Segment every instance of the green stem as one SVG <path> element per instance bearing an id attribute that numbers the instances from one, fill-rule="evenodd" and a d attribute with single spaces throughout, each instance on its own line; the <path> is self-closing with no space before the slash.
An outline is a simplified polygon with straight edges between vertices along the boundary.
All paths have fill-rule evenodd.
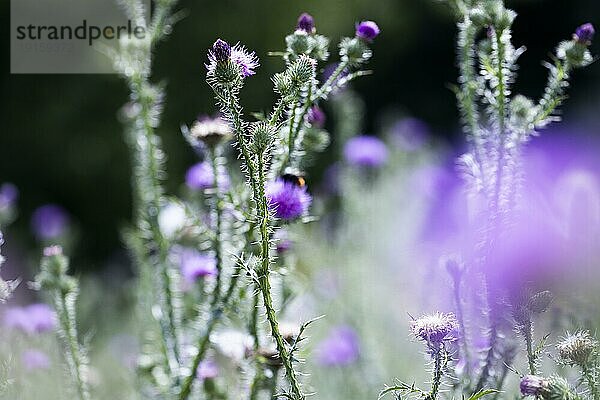
<path id="1" fill-rule="evenodd" d="M 443 354 L 445 351 L 442 347 L 435 352 L 434 357 L 434 367 L 432 375 L 432 386 L 430 391 L 426 398 L 428 400 L 435 400 L 438 394 L 443 374 Z"/>
<path id="2" fill-rule="evenodd" d="M 259 175 L 258 197 L 260 200 L 259 206 L 260 224 L 259 224 L 261 248 L 261 263 L 258 272 L 257 270 L 259 288 L 261 292 L 265 309 L 267 319 L 271 329 L 271 333 L 276 343 L 278 352 L 284 366 L 294 400 L 302 400 L 305 398 L 301 390 L 289 351 L 281 334 L 271 294 L 272 290 L 269 277 L 271 260 L 270 249 L 271 243 L 270 234 L 268 202 L 265 193 L 265 169 L 263 157 L 259 156 L 259 163 L 258 167 Z"/>
<path id="3" fill-rule="evenodd" d="M 73 292 L 67 293 L 58 290 L 54 297 L 54 305 L 57 311 L 65 344 L 67 349 L 66 356 L 67 362 L 77 390 L 78 395 L 80 400 L 89 400 L 90 396 L 86 381 L 83 377 L 83 369 L 85 364 L 82 357 L 82 352 L 77 337 L 76 320 L 74 306 L 74 297 L 69 298 L 69 296 L 77 296 Z"/>
<path id="4" fill-rule="evenodd" d="M 532 330 L 532 325 L 530 321 L 523 328 L 523 333 L 526 345 L 526 350 L 528 359 L 528 363 L 529 371 L 531 375 L 536 375 L 536 356 L 533 351 L 533 347 L 532 343 L 533 339 Z"/>
<path id="5" fill-rule="evenodd" d="M 221 319 L 224 309 L 228 304 L 237 286 L 239 279 L 240 267 L 236 266 L 233 273 L 227 290 L 218 307 L 214 308 L 206 325 L 205 333 L 199 338 L 197 346 L 198 350 L 192 361 L 189 373 L 184 380 L 178 399 L 181 400 L 186 400 L 190 396 L 193 384 L 194 383 L 198 368 L 204 358 L 210 343 L 210 336 L 218 323 Z"/>
<path id="6" fill-rule="evenodd" d="M 218 147 L 210 149 L 210 153 L 211 163 L 213 172 L 214 200 L 215 232 L 213 246 L 215 253 L 215 257 L 217 273 L 212 303 L 213 306 L 217 304 L 220 298 L 221 293 L 222 271 L 223 257 L 221 243 L 222 236 L 223 198 L 219 180 L 221 173 L 220 169 L 219 148 Z"/>

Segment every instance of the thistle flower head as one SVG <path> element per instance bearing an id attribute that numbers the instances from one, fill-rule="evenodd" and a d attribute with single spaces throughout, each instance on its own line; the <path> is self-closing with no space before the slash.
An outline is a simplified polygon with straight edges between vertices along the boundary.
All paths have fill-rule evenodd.
<path id="1" fill-rule="evenodd" d="M 522 395 L 527 396 L 541 396 L 544 391 L 548 389 L 549 383 L 546 379 L 533 375 L 526 375 L 521 378 L 520 385 L 520 390 Z"/>
<path id="2" fill-rule="evenodd" d="M 206 67 L 208 71 L 208 75 L 215 78 L 220 83 L 230 83 L 235 82 L 237 78 L 245 78 L 255 74 L 255 70 L 259 65 L 258 60 L 254 52 L 249 52 L 239 43 L 232 47 L 225 41 L 218 39 L 208 52 L 208 63 Z"/>
<path id="3" fill-rule="evenodd" d="M 574 35 L 574 38 L 576 41 L 585 45 L 590 45 L 595 33 L 595 29 L 591 23 L 585 23 L 577 28 Z"/>
<path id="4" fill-rule="evenodd" d="M 380 29 L 376 23 L 372 21 L 362 21 L 356 25 L 356 36 L 362 39 L 367 41 L 371 41 L 380 34 Z"/>
<path id="5" fill-rule="evenodd" d="M 371 136 L 358 136 L 349 140 L 344 147 L 344 157 L 348 163 L 355 166 L 376 168 L 382 166 L 387 161 L 388 155 L 388 151 L 386 145 L 378 138 Z"/>
<path id="6" fill-rule="evenodd" d="M 214 43 L 212 47 L 209 51 L 209 58 L 213 57 L 216 62 L 224 62 L 230 59 L 232 52 L 232 48 L 228 43 L 221 39 L 217 39 Z"/>
<path id="7" fill-rule="evenodd" d="M 431 314 L 425 315 L 413 321 L 410 328 L 413 335 L 416 339 L 426 342 L 431 347 L 438 348 L 443 342 L 455 340 L 458 332 L 458 323 L 453 313 L 435 313 Z"/>
<path id="8" fill-rule="evenodd" d="M 213 118 L 206 116 L 195 121 L 190 130 L 190 135 L 194 140 L 205 144 L 209 147 L 213 147 L 228 140 L 232 135 L 229 125 L 219 117 Z"/>
<path id="9" fill-rule="evenodd" d="M 557 348 L 560 358 L 566 363 L 570 365 L 586 366 L 590 360 L 591 357 L 598 347 L 598 341 L 590 335 L 588 331 L 580 331 L 573 334 L 568 334 L 558 343 Z"/>
<path id="10" fill-rule="evenodd" d="M 302 13 L 299 17 L 297 23 L 297 30 L 305 32 L 309 34 L 315 33 L 316 30 L 314 22 L 314 19 L 310 14 L 306 13 Z"/>
<path id="11" fill-rule="evenodd" d="M 277 218 L 288 221 L 298 218 L 306 213 L 313 199 L 307 191 L 305 186 L 298 185 L 279 178 L 267 184 L 266 191 L 266 195 L 269 201 L 269 206 Z"/>
<path id="12" fill-rule="evenodd" d="M 219 376 L 219 369 L 217 364 L 212 360 L 203 360 L 199 365 L 197 371 L 197 376 L 199 380 L 213 379 Z"/>

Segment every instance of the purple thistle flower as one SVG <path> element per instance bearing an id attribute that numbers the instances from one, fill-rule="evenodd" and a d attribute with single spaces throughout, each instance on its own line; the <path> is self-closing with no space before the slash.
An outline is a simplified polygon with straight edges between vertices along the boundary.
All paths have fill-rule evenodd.
<path id="1" fill-rule="evenodd" d="M 66 211 L 60 206 L 52 204 L 47 204 L 36 209 L 33 214 L 31 220 L 31 226 L 34 233 L 40 240 L 45 240 L 54 239 L 64 235 L 70 223 L 70 219 Z"/>
<path id="2" fill-rule="evenodd" d="M 254 52 L 249 52 L 241 45 L 239 43 L 232 47 L 226 42 L 220 39 L 218 39 L 213 45 L 213 46 L 208 52 L 208 58 L 209 62 L 206 66 L 209 73 L 214 75 L 218 65 L 229 60 L 235 63 L 240 67 L 242 77 L 244 78 L 255 74 L 254 69 L 260 65 Z"/>
<path id="3" fill-rule="evenodd" d="M 258 68 L 260 64 L 254 52 L 250 52 L 245 49 L 242 45 L 236 44 L 232 49 L 231 56 L 231 60 L 240 66 L 242 75 L 245 78 L 255 74 L 254 69 Z"/>
<path id="4" fill-rule="evenodd" d="M 326 119 L 326 117 L 323 111 L 317 106 L 313 106 L 308 110 L 307 117 L 307 122 L 311 124 L 311 126 L 318 128 L 322 128 L 324 126 Z"/>
<path id="5" fill-rule="evenodd" d="M 41 351 L 33 349 L 23 351 L 21 356 L 21 360 L 25 369 L 30 371 L 34 370 L 43 369 L 48 369 L 51 365 L 50 359 L 47 354 Z"/>
<path id="6" fill-rule="evenodd" d="M 356 36 L 367 41 L 371 41 L 380 34 L 380 29 L 376 23 L 372 21 L 363 21 L 356 25 Z"/>
<path id="7" fill-rule="evenodd" d="M 435 313 L 433 314 L 425 315 L 413 321 L 410 328 L 412 333 L 416 338 L 425 342 L 430 346 L 437 348 L 443 341 L 453 341 L 457 339 L 458 323 L 453 313 Z"/>
<path id="8" fill-rule="evenodd" d="M 306 213 L 312 201 L 312 197 L 308 193 L 305 186 L 297 185 L 291 182 L 287 182 L 279 177 L 277 180 L 267 183 L 266 192 L 266 196 L 269 201 L 269 207 L 274 213 L 277 218 L 284 220 L 292 220 L 297 218 Z"/>
<path id="9" fill-rule="evenodd" d="M 209 50 L 209 58 L 213 57 L 216 62 L 224 62 L 230 59 L 232 51 L 231 47 L 228 43 L 221 39 L 217 39 L 214 43 L 211 50 Z"/>
<path id="10" fill-rule="evenodd" d="M 205 360 L 200 363 L 197 370 L 197 375 L 198 379 L 202 380 L 209 379 L 214 379 L 218 376 L 219 372 L 218 365 L 214 361 L 210 360 Z"/>
<path id="11" fill-rule="evenodd" d="M 391 132 L 391 139 L 394 144 L 401 149 L 408 152 L 413 152 L 420 149 L 430 136 L 429 128 L 425 122 L 415 118 L 404 118 L 395 123 Z"/>
<path id="12" fill-rule="evenodd" d="M 577 28 L 575 33 L 575 37 L 578 42 L 588 45 L 592 43 L 591 42 L 593 38 L 595 33 L 595 29 L 591 23 L 585 23 Z"/>
<path id="13" fill-rule="evenodd" d="M 53 309 L 49 306 L 42 303 L 34 304 L 25 307 L 15 307 L 7 309 L 4 318 L 4 322 L 7 327 L 20 330 L 25 333 L 30 334 L 37 334 L 51 331 L 55 329 L 56 325 L 56 315 Z"/>
<path id="14" fill-rule="evenodd" d="M 19 195 L 19 192 L 16 186 L 10 183 L 5 183 L 0 186 L 0 210 L 12 207 L 17 200 Z"/>
<path id="15" fill-rule="evenodd" d="M 540 396 L 543 392 L 549 385 L 548 381 L 543 378 L 537 376 L 531 375 L 526 375 L 521 378 L 520 384 L 520 390 L 523 396 Z"/>
<path id="16" fill-rule="evenodd" d="M 297 30 L 303 31 L 309 34 L 311 34 L 315 32 L 315 28 L 314 19 L 310 14 L 306 13 L 302 13 L 298 19 L 297 24 Z"/>
<path id="17" fill-rule="evenodd" d="M 374 168 L 382 166 L 387 160 L 388 156 L 388 151 L 386 145 L 378 138 L 370 136 L 357 136 L 347 141 L 344 150 L 344 156 L 347 162 L 352 165 L 364 167 L 372 167 Z"/>
<path id="18" fill-rule="evenodd" d="M 179 256 L 179 262 L 182 274 L 185 280 L 189 283 L 195 282 L 198 278 L 217 275 L 216 261 L 214 257 L 200 252 L 193 249 L 187 248 L 180 250 Z"/>
<path id="19" fill-rule="evenodd" d="M 360 352 L 358 335 L 350 326 L 341 326 L 333 329 L 325 339 L 317 345 L 318 363 L 324 366 L 345 366 L 355 362 L 358 358 Z"/>
<path id="20" fill-rule="evenodd" d="M 207 162 L 201 162 L 196 164 L 189 168 L 186 174 L 185 178 L 186 184 L 190 189 L 197 190 L 202 190 L 213 187 L 214 183 L 214 176 L 213 171 L 211 165 Z"/>

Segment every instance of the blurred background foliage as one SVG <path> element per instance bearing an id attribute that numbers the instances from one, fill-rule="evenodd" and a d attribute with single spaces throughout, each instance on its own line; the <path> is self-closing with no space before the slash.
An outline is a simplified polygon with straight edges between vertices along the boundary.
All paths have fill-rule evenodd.
<path id="1" fill-rule="evenodd" d="M 358 82 L 354 87 L 367 104 L 366 133 L 377 133 L 383 115 L 390 112 L 415 116 L 430 124 L 434 133 L 457 146 L 461 146 L 454 96 L 447 86 L 456 80 L 454 45 L 455 27 L 447 7 L 432 0 L 352 0 L 258 1 L 222 0 L 214 2 L 182 0 L 179 6 L 186 13 L 168 40 L 156 52 L 155 80 L 164 80 L 167 85 L 167 99 L 163 122 L 159 130 L 168 156 L 168 190 L 175 194 L 182 185 L 185 170 L 196 159 L 179 132 L 179 124 L 191 122 L 197 115 L 214 113 L 212 96 L 205 82 L 205 51 L 217 37 L 242 42 L 260 56 L 262 65 L 256 77 L 248 80 L 244 95 L 246 110 L 265 110 L 273 101 L 269 78 L 282 67 L 278 57 L 268 57 L 267 52 L 283 49 L 283 36 L 292 31 L 297 17 L 304 10 L 314 15 L 318 31 L 336 40 L 343 35 L 352 35 L 356 20 L 375 19 L 382 29 L 382 35 L 374 44 L 373 75 Z M 123 265 L 124 255 L 120 241 L 120 230 L 131 218 L 130 163 L 117 113 L 127 99 L 127 88 L 118 75 L 9 75 L 9 57 L 10 1 L 3 0 L 0 7 L 0 24 L 5 31 L 2 42 L 4 56 L 2 87 L 2 133 L 0 137 L 0 182 L 13 182 L 21 191 L 19 220 L 11 227 L 8 237 L 19 237 L 14 243 L 33 243 L 28 223 L 32 211 L 41 204 L 52 202 L 63 205 L 72 215 L 79 229 L 79 240 L 74 249 L 74 265 L 85 270 L 100 269 L 110 265 Z M 575 27 L 584 22 L 600 23 L 600 3 L 595 0 L 521 0 L 508 3 L 519 13 L 514 32 L 514 44 L 527 46 L 528 50 L 523 57 L 517 90 L 536 99 L 541 93 L 546 75 L 541 63 L 560 40 L 569 38 Z M 592 67 L 576 73 L 571 98 L 563 110 L 571 122 L 585 124 L 592 133 L 599 126 L 595 114 L 600 106 L 600 68 Z M 591 49 L 598 54 L 597 44 Z"/>

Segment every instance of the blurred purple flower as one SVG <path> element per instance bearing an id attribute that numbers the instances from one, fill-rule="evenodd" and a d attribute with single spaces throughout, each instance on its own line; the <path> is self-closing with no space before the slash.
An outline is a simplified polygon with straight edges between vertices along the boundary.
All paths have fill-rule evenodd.
<path id="1" fill-rule="evenodd" d="M 391 133 L 391 139 L 392 143 L 402 150 L 409 152 L 413 152 L 421 148 L 431 135 L 427 124 L 421 120 L 409 117 L 400 120 L 393 125 Z"/>
<path id="2" fill-rule="evenodd" d="M 520 391 L 523 396 L 540 396 L 544 390 L 548 387 L 549 383 L 543 378 L 537 376 L 531 375 L 526 375 L 521 378 L 520 385 Z"/>
<path id="3" fill-rule="evenodd" d="M 214 183 L 214 176 L 213 172 L 212 167 L 208 162 L 201 162 L 196 164 L 189 168 L 185 176 L 186 184 L 190 189 L 197 190 L 202 190 L 213 187 Z"/>
<path id="4" fill-rule="evenodd" d="M 70 220 L 68 213 L 60 206 L 53 204 L 47 204 L 36 209 L 33 214 L 31 220 L 31 226 L 34 233 L 40 240 L 46 240 L 55 239 L 65 234 L 69 226 Z"/>
<path id="5" fill-rule="evenodd" d="M 266 192 L 266 196 L 269 201 L 269 206 L 277 218 L 284 220 L 293 220 L 303 215 L 307 212 L 313 198 L 308 193 L 305 186 L 300 186 L 279 178 L 277 180 L 267 183 Z"/>
<path id="6" fill-rule="evenodd" d="M 276 241 L 276 249 L 279 254 L 282 254 L 288 251 L 292 248 L 293 244 L 289 237 L 288 232 L 284 229 L 278 229 L 274 234 L 274 238 Z"/>
<path id="7" fill-rule="evenodd" d="M 205 360 L 200 363 L 198 367 L 197 374 L 198 379 L 202 380 L 209 379 L 213 379 L 219 376 L 219 370 L 218 366 L 214 361 L 210 360 Z"/>
<path id="8" fill-rule="evenodd" d="M 30 371 L 40 369 L 48 369 L 51 365 L 50 359 L 47 354 L 41 351 L 33 349 L 23 351 L 21 357 L 22 363 L 26 370 Z"/>
<path id="9" fill-rule="evenodd" d="M 307 116 L 307 120 L 311 125 L 312 126 L 317 128 L 321 128 L 325 125 L 326 117 L 323 111 L 318 106 L 314 106 L 309 109 Z"/>
<path id="10" fill-rule="evenodd" d="M 53 309 L 46 304 L 38 303 L 23 307 L 13 307 L 7 309 L 4 318 L 4 322 L 7 327 L 20 330 L 28 334 L 35 334 L 42 333 L 54 330 L 56 326 L 56 315 Z"/>
<path id="11" fill-rule="evenodd" d="M 356 36 L 365 40 L 370 41 L 372 40 L 380 34 L 380 29 L 376 23 L 372 21 L 363 21 L 356 25 Z"/>
<path id="12" fill-rule="evenodd" d="M 178 251 L 179 261 L 181 272 L 185 280 L 189 283 L 195 282 L 198 278 L 217 275 L 216 262 L 214 257 L 210 255 L 202 253 L 196 250 L 189 248 L 185 248 Z"/>
<path id="13" fill-rule="evenodd" d="M 370 167 L 374 168 L 379 167 L 386 163 L 388 156 L 388 151 L 386 145 L 378 138 L 371 136 L 358 136 L 348 140 L 344 148 L 344 155 L 345 159 L 349 164 L 362 167 Z"/>
<path id="14" fill-rule="evenodd" d="M 5 183 L 0 186 L 0 210 L 14 206 L 14 203 L 18 200 L 19 192 L 16 186 L 10 183 Z"/>
<path id="15" fill-rule="evenodd" d="M 354 362 L 359 358 L 359 341 L 358 336 L 354 330 L 348 326 L 340 326 L 332 329 L 327 337 L 317 345 L 317 359 L 320 364 L 326 366 L 345 366 Z"/>

